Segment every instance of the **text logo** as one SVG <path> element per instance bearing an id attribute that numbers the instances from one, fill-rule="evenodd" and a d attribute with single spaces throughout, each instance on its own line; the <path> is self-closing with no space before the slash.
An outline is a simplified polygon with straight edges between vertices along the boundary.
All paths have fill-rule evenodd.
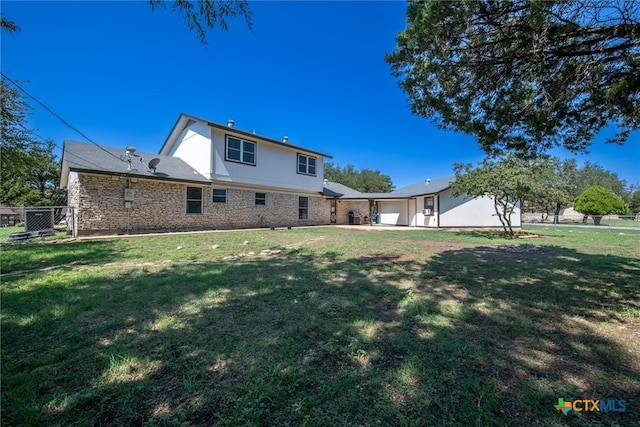
<path id="1" fill-rule="evenodd" d="M 582 399 L 570 401 L 566 401 L 562 398 L 558 398 L 558 403 L 553 407 L 557 410 L 562 412 L 566 416 L 571 411 L 581 412 L 585 411 L 600 412 L 626 412 L 626 404 L 625 400 L 596 400 L 590 399 L 588 400 Z"/>

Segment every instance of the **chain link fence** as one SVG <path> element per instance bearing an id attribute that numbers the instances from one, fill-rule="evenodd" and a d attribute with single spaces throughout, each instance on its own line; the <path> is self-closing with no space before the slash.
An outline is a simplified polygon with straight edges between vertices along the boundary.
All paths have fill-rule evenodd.
<path id="1" fill-rule="evenodd" d="M 639 214 L 627 215 L 604 215 L 599 218 L 602 224 L 608 223 L 618 225 L 628 225 L 640 227 L 640 212 Z M 558 222 L 566 224 L 593 224 L 593 216 L 589 215 L 589 216 L 573 211 L 565 212 L 558 216 Z M 554 223 L 554 217 L 553 213 L 535 212 L 526 212 L 522 214 L 522 223 Z"/>
<path id="2" fill-rule="evenodd" d="M 71 235 L 75 235 L 73 228 L 74 226 L 74 214 L 73 207 L 65 206 L 48 206 L 46 207 L 0 207 L 0 227 L 9 227 L 15 229 L 15 232 L 33 233 L 40 234 L 46 231 L 64 231 Z"/>

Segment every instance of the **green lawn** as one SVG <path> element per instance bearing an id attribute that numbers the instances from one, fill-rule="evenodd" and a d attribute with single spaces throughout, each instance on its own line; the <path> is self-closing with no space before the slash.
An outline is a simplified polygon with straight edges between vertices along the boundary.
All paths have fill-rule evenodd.
<path id="1" fill-rule="evenodd" d="M 319 227 L 301 229 L 222 232 L 84 241 L 36 240 L 1 247 L 2 291 L 1 299 L 2 425 L 292 425 L 417 425 L 633 425 L 640 417 L 640 232 L 574 228 L 530 227 L 540 238 L 507 241 L 494 232 L 413 230 L 375 231 Z M 554 409 L 559 397 L 569 402 L 578 399 L 625 400 L 626 412 L 572 411 L 566 416 Z"/>
<path id="2" fill-rule="evenodd" d="M 640 221 L 628 218 L 626 219 L 613 219 L 606 216 L 602 218 L 600 225 L 601 227 L 605 228 L 609 226 L 614 227 L 632 227 L 640 229 Z M 593 219 L 590 217 L 586 223 L 582 223 L 582 221 L 577 219 L 573 219 L 562 220 L 560 224 L 569 224 L 579 226 L 584 225 L 588 225 L 593 226 L 594 224 Z M 547 223 L 552 223 L 553 219 L 552 217 Z"/>

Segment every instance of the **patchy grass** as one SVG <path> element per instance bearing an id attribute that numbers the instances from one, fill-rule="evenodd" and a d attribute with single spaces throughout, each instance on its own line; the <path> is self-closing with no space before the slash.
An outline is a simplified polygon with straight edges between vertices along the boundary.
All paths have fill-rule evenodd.
<path id="1" fill-rule="evenodd" d="M 609 216 L 604 216 L 601 220 L 600 227 L 606 227 L 610 226 L 614 227 L 629 227 L 640 228 L 640 221 L 636 220 L 632 217 L 622 218 L 613 218 Z M 588 221 L 584 224 L 582 220 L 574 219 L 570 219 L 562 220 L 560 224 L 570 224 L 578 226 L 590 225 L 591 226 L 595 225 L 592 217 L 589 217 Z M 553 219 L 551 217 L 551 222 Z"/>
<path id="2" fill-rule="evenodd" d="M 212 425 L 630 425 L 640 418 L 640 269 L 639 232 L 604 233 L 599 230 L 531 228 L 540 238 L 515 241 L 472 231 L 367 231 L 320 227 L 310 229 L 246 231 L 51 243 L 34 242 L 2 246 L 2 423 L 8 425 Z M 571 412 L 566 417 L 554 409 L 557 399 L 626 399 L 627 412 Z"/>

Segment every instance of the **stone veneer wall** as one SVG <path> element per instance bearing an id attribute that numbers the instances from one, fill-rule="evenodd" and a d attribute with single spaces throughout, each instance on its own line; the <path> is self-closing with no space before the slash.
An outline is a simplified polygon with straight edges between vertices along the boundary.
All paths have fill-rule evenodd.
<path id="1" fill-rule="evenodd" d="M 367 221 L 370 217 L 369 202 L 368 200 L 338 200 L 337 205 L 337 224 L 349 224 L 349 211 L 359 212 L 361 216 L 361 223 L 365 225 L 365 216 L 367 217 Z"/>
<path id="2" fill-rule="evenodd" d="M 130 178 L 129 186 L 135 191 L 135 200 L 131 202 L 131 208 L 125 208 L 124 193 L 128 178 L 102 175 L 79 174 L 79 179 L 70 185 L 69 202 L 75 209 L 76 229 L 78 235 L 100 234 L 112 234 L 130 232 L 159 231 L 183 231 L 187 230 L 312 225 L 330 224 L 330 205 L 328 200 L 319 195 L 282 193 L 265 191 L 267 196 L 267 206 L 255 206 L 255 190 L 227 189 L 227 204 L 212 204 L 212 188 L 223 187 Z M 201 186 L 203 190 L 203 214 L 186 214 L 186 186 Z M 298 220 L 298 196 L 309 197 L 309 215 L 307 220 Z M 339 223 L 348 224 L 348 210 L 342 216 L 338 207 Z"/>
<path id="3" fill-rule="evenodd" d="M 328 224 L 330 220 L 330 212 L 329 201 L 320 196 L 262 191 L 261 192 L 266 193 L 266 206 L 255 206 L 255 190 L 227 189 L 227 204 L 211 203 L 212 195 L 208 189 L 208 199 L 205 209 L 207 215 L 215 218 L 218 227 L 259 227 L 309 225 Z M 309 201 L 308 220 L 298 220 L 299 196 L 308 197 Z M 214 186 L 213 188 L 223 189 L 222 187 Z"/>

